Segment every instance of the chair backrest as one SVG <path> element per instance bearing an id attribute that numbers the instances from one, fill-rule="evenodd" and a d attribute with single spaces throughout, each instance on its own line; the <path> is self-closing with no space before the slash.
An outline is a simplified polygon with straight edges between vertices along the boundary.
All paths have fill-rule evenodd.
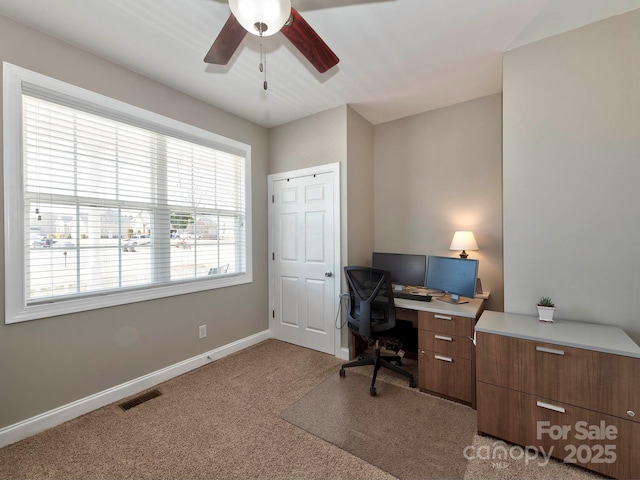
<path id="1" fill-rule="evenodd" d="M 347 314 L 349 327 L 362 336 L 369 337 L 378 332 L 392 329 L 396 322 L 395 307 L 391 279 L 388 271 L 369 267 L 353 266 L 345 266 L 344 270 L 349 290 L 349 304 Z"/>

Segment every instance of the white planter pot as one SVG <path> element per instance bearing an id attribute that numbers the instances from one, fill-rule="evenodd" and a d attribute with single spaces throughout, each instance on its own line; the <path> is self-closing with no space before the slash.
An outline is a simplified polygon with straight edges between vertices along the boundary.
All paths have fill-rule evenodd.
<path id="1" fill-rule="evenodd" d="M 550 307 L 540 306 L 538 305 L 537 307 L 540 321 L 544 321 L 549 322 L 553 322 L 553 317 L 555 309 L 555 307 Z"/>

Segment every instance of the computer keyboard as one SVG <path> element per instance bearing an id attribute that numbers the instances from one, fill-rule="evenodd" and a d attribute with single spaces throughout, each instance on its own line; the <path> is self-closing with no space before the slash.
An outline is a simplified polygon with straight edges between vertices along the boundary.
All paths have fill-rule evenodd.
<path id="1" fill-rule="evenodd" d="M 399 292 L 394 292 L 394 297 L 396 298 L 414 300 L 426 302 L 430 302 L 432 300 L 432 296 L 430 295 L 424 295 L 407 293 Z"/>

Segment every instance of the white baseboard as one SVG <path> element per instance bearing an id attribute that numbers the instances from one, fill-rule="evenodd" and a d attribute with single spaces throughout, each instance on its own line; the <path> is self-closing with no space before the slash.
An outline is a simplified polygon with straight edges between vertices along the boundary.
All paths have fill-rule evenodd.
<path id="1" fill-rule="evenodd" d="M 338 358 L 339 358 L 346 361 L 350 360 L 350 349 L 348 348 L 342 347 L 339 353 Z"/>
<path id="2" fill-rule="evenodd" d="M 89 412 L 138 393 L 194 369 L 271 338 L 271 333 L 268 329 L 258 333 L 196 356 L 146 375 L 89 396 L 9 426 L 0 429 L 0 447 L 11 444 L 85 414 Z"/>

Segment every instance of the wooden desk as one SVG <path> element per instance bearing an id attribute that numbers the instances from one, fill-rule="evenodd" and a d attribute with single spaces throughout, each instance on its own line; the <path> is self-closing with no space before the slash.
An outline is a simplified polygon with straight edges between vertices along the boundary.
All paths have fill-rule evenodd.
<path id="1" fill-rule="evenodd" d="M 484 300 L 479 298 L 472 299 L 467 303 L 454 305 L 433 298 L 431 302 L 425 302 L 395 298 L 397 318 L 409 320 L 418 328 L 418 387 L 423 391 L 476 407 L 475 349 L 473 342 L 476 321 L 484 310 Z"/>

